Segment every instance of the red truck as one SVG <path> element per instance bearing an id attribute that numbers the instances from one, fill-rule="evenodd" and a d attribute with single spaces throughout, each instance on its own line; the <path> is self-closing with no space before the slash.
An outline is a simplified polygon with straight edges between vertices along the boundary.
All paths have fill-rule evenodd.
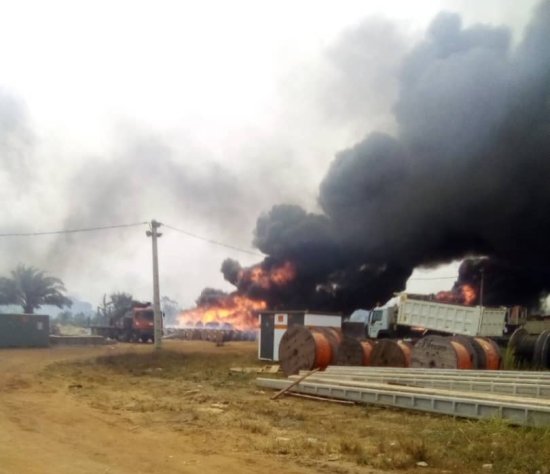
<path id="1" fill-rule="evenodd" d="M 110 317 L 108 326 L 93 326 L 91 329 L 93 335 L 98 335 L 118 340 L 122 342 L 143 342 L 154 341 L 154 309 L 150 302 L 144 303 L 134 302 L 131 308 L 121 314 Z"/>

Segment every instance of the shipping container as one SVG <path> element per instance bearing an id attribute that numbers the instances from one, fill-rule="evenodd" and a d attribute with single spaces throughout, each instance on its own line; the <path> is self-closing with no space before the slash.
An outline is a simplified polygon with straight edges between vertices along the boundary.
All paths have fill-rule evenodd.
<path id="1" fill-rule="evenodd" d="M 45 315 L 23 314 L 0 314 L 0 348 L 27 347 L 49 347 L 49 316 Z"/>

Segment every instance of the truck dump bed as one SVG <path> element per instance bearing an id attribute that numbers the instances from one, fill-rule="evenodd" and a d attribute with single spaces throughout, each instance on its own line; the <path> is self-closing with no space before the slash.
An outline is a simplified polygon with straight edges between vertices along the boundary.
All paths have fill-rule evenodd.
<path id="1" fill-rule="evenodd" d="M 402 325 L 420 327 L 430 330 L 469 336 L 502 336 L 505 325 L 506 309 L 475 306 L 466 306 L 416 299 L 401 293 L 397 318 L 397 324 Z"/>

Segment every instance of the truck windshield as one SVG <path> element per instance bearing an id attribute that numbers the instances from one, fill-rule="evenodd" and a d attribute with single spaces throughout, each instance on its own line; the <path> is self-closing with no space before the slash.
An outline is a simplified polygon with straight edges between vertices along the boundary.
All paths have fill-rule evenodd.
<path id="1" fill-rule="evenodd" d="M 152 310 L 149 310 L 145 311 L 140 311 L 136 312 L 136 318 L 140 320 L 149 321 L 153 321 L 154 319 L 154 313 Z"/>
<path id="2" fill-rule="evenodd" d="M 367 323 L 368 319 L 369 311 L 365 310 L 355 310 L 351 315 L 349 320 L 353 322 L 358 322 Z"/>
<path id="3" fill-rule="evenodd" d="M 384 310 L 373 310 L 373 313 L 372 322 L 382 321 L 383 311 Z"/>

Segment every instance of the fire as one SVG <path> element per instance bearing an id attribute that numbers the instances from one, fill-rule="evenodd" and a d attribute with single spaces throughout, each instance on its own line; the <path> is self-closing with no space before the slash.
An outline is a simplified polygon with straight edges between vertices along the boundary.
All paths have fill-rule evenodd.
<path id="1" fill-rule="evenodd" d="M 465 284 L 466 285 L 462 285 L 461 289 L 462 295 L 464 299 L 464 303 L 467 305 L 472 305 L 475 303 L 477 296 L 475 291 L 473 287 Z"/>
<path id="2" fill-rule="evenodd" d="M 183 311 L 179 316 L 179 324 L 184 327 L 195 326 L 199 323 L 203 325 L 208 323 L 229 324 L 236 329 L 245 330 L 256 329 L 258 326 L 258 318 L 253 313 L 266 309 L 267 305 L 265 301 L 255 300 L 234 293 L 221 298 L 214 304 L 207 305 Z"/>
<path id="3" fill-rule="evenodd" d="M 450 291 L 441 291 L 436 294 L 435 299 L 438 301 L 442 302 L 458 304 L 471 305 L 475 304 L 477 297 L 476 291 L 472 286 L 467 284 L 464 284 Z"/>
<path id="4" fill-rule="evenodd" d="M 296 274 L 294 263 L 287 261 L 281 266 L 268 269 L 264 269 L 261 265 L 256 265 L 252 267 L 241 270 L 239 277 L 239 282 L 250 282 L 264 289 L 269 289 L 275 286 L 283 286 L 287 283 L 295 278 Z"/>

